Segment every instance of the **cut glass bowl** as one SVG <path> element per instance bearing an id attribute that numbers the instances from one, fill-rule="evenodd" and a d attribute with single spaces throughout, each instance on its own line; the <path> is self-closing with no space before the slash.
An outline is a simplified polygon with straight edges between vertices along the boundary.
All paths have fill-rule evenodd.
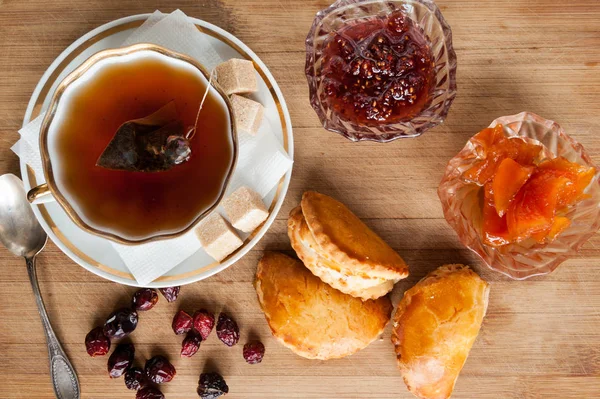
<path id="1" fill-rule="evenodd" d="M 306 40 L 306 72 L 310 93 L 310 100 L 325 129 L 336 132 L 353 141 L 367 140 L 381 142 L 387 142 L 404 137 L 417 137 L 427 130 L 443 122 L 456 95 L 456 56 L 452 44 L 452 35 L 450 27 L 433 1 L 429 0 L 338 0 L 328 8 L 318 13 Z M 353 22 L 389 15 L 396 10 L 400 10 L 420 26 L 429 39 L 435 63 L 436 82 L 432 91 L 430 102 L 420 113 L 409 121 L 373 126 L 362 125 L 340 118 L 327 104 L 320 72 L 323 55 L 322 50 L 330 35 Z"/>
<path id="2" fill-rule="evenodd" d="M 460 175 L 485 155 L 478 153 L 478 146 L 471 139 L 466 145 L 449 163 L 439 187 L 438 192 L 447 222 L 454 228 L 463 244 L 481 257 L 489 267 L 514 279 L 523 279 L 552 272 L 564 261 L 575 254 L 582 245 L 597 232 L 600 226 L 600 186 L 598 180 L 600 173 L 598 169 L 582 146 L 566 134 L 558 124 L 532 113 L 524 112 L 516 115 L 502 117 L 494 120 L 490 126 L 503 125 L 507 137 L 517 136 L 535 140 L 544 145 L 551 157 L 561 156 L 572 162 L 596 168 L 597 172 L 585 192 L 589 196 L 571 207 L 566 215 L 571 221 L 571 225 L 552 242 L 547 244 L 540 244 L 531 239 L 521 242 L 498 247 L 489 246 L 483 243 L 481 231 L 481 186 L 464 181 Z"/>

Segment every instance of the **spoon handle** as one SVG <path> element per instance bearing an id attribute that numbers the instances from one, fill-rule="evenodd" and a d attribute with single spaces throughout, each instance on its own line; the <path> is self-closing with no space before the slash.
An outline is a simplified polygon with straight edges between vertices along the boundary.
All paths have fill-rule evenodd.
<path id="1" fill-rule="evenodd" d="M 80 399 L 80 394 L 79 382 L 73 367 L 64 352 L 56 337 L 49 320 L 41 295 L 38 283 L 36 269 L 36 257 L 26 258 L 28 273 L 46 336 L 50 360 L 50 373 L 55 394 L 58 399 Z"/>

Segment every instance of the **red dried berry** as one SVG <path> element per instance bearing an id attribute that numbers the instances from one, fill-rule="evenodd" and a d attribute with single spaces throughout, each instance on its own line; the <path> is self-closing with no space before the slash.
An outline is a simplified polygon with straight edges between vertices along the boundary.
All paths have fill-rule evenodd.
<path id="1" fill-rule="evenodd" d="M 265 351 L 264 345 L 259 341 L 252 341 L 245 344 L 243 348 L 243 356 L 248 364 L 256 364 L 260 363 L 263 359 Z"/>
<path id="2" fill-rule="evenodd" d="M 205 309 L 201 309 L 196 312 L 193 317 L 193 328 L 202 336 L 202 340 L 206 340 L 214 327 L 215 323 L 215 319 L 214 314 Z"/>
<path id="3" fill-rule="evenodd" d="M 132 333 L 137 326 L 138 320 L 138 315 L 135 310 L 128 308 L 121 308 L 111 314 L 105 322 L 103 332 L 109 338 L 113 338 L 117 339 L 122 338 Z"/>
<path id="4" fill-rule="evenodd" d="M 147 385 L 147 381 L 146 376 L 144 372 L 141 368 L 137 367 L 133 367 L 126 371 L 124 378 L 126 387 L 131 390 L 138 390 L 142 388 Z"/>
<path id="5" fill-rule="evenodd" d="M 199 350 L 202 339 L 201 335 L 195 331 L 190 331 L 185 338 L 182 343 L 181 356 L 184 357 L 192 357 Z"/>
<path id="6" fill-rule="evenodd" d="M 105 336 L 103 331 L 103 327 L 96 327 L 87 334 L 85 338 L 85 343 L 87 352 L 91 357 L 102 356 L 106 355 L 109 352 L 111 344 L 110 340 Z"/>
<path id="7" fill-rule="evenodd" d="M 180 292 L 180 286 L 174 286 L 176 287 L 159 288 L 159 290 L 169 303 L 173 302 L 177 299 Z"/>
<path id="8" fill-rule="evenodd" d="M 145 372 L 147 377 L 154 383 L 159 384 L 170 382 L 174 378 L 176 374 L 176 370 L 174 366 L 163 356 L 155 356 L 147 361 L 145 365 Z"/>
<path id="9" fill-rule="evenodd" d="M 146 387 L 139 390 L 136 395 L 136 399 L 165 399 L 165 397 L 163 393 L 158 389 L 154 387 Z"/>
<path id="10" fill-rule="evenodd" d="M 155 306 L 158 301 L 158 293 L 153 289 L 148 288 L 144 288 L 135 292 L 132 299 L 132 306 L 137 310 L 142 311 L 146 311 L 151 309 Z"/>
<path id="11" fill-rule="evenodd" d="M 134 358 L 135 349 L 133 344 L 119 344 L 111 355 L 108 360 L 108 371 L 111 378 L 117 378 L 121 376 L 130 368 Z"/>
<path id="12" fill-rule="evenodd" d="M 224 313 L 220 313 L 217 324 L 217 328 L 216 332 L 219 339 L 225 344 L 230 347 L 231 347 L 237 344 L 239 340 L 239 329 L 237 324 L 231 317 Z"/>
<path id="13" fill-rule="evenodd" d="M 225 381 L 221 375 L 217 373 L 213 372 L 214 373 L 203 373 L 200 375 L 199 384 L 197 391 L 198 395 L 203 399 L 214 399 L 218 398 L 223 395 L 227 394 L 229 389 Z"/>
<path id="14" fill-rule="evenodd" d="M 172 326 L 173 331 L 178 335 L 186 334 L 192 329 L 193 325 L 193 320 L 191 316 L 186 312 L 180 309 L 175 315 L 173 319 Z"/>

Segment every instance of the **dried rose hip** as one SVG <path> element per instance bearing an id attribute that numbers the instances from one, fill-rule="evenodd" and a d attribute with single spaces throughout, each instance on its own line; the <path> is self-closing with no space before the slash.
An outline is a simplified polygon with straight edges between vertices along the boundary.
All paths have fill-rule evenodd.
<path id="1" fill-rule="evenodd" d="M 111 344 L 110 340 L 105 336 L 103 331 L 103 327 L 96 327 L 87 334 L 85 338 L 85 343 L 87 352 L 91 357 L 102 356 L 106 355 L 109 352 Z"/>
<path id="2" fill-rule="evenodd" d="M 153 289 L 148 288 L 144 288 L 135 292 L 133 296 L 132 303 L 134 309 L 141 311 L 146 311 L 151 309 L 155 306 L 158 301 L 158 293 Z"/>
<path id="3" fill-rule="evenodd" d="M 173 319 L 172 326 L 173 331 L 178 335 L 185 334 L 191 330 L 193 325 L 193 320 L 191 316 L 186 312 L 180 309 L 175 315 Z"/>
<path id="4" fill-rule="evenodd" d="M 214 314 L 205 309 L 201 309 L 194 314 L 193 319 L 193 328 L 198 332 L 199 332 L 203 340 L 207 339 L 215 324 Z"/>
<path id="5" fill-rule="evenodd" d="M 163 393 L 158 389 L 154 387 L 144 387 L 138 391 L 136 395 L 136 399 L 165 399 L 165 397 Z"/>
<path id="6" fill-rule="evenodd" d="M 259 341 L 252 341 L 245 344 L 243 348 L 243 356 L 248 364 L 255 364 L 260 363 L 263 359 L 265 351 L 264 345 Z"/>
<path id="7" fill-rule="evenodd" d="M 176 287 L 159 288 L 159 290 L 164 297 L 165 297 L 168 302 L 174 302 L 177 298 L 179 294 L 180 290 L 180 286 L 174 286 Z"/>
<path id="8" fill-rule="evenodd" d="M 211 373 L 203 373 L 200 375 L 199 384 L 197 391 L 198 395 L 203 399 L 215 399 L 219 397 L 228 393 L 228 387 L 222 376 L 217 373 L 213 372 Z"/>
<path id="9" fill-rule="evenodd" d="M 126 371 L 124 378 L 126 387 L 131 390 L 138 390 L 144 387 L 147 383 L 146 375 L 142 369 L 138 367 L 134 367 Z"/>
<path id="10" fill-rule="evenodd" d="M 159 384 L 170 382 L 174 378 L 176 374 L 176 370 L 174 366 L 164 357 L 159 355 L 160 356 L 155 356 L 147 361 L 145 365 L 145 371 L 148 378 L 154 383 Z"/>
<path id="11" fill-rule="evenodd" d="M 224 313 L 220 313 L 217 324 L 217 328 L 216 332 L 219 339 L 229 347 L 236 345 L 239 340 L 239 329 L 237 324 L 231 317 Z"/>
<path id="12" fill-rule="evenodd" d="M 104 333 L 107 337 L 119 339 L 131 334 L 136 328 L 138 321 L 138 315 L 135 310 L 128 308 L 122 308 L 110 314 L 104 325 Z"/>
<path id="13" fill-rule="evenodd" d="M 199 350 L 202 339 L 201 335 L 195 331 L 190 331 L 185 338 L 182 343 L 181 356 L 184 357 L 192 357 Z"/>
<path id="14" fill-rule="evenodd" d="M 130 368 L 133 361 L 135 350 L 133 344 L 119 344 L 111 355 L 108 360 L 108 371 L 111 378 L 117 378 L 121 376 Z"/>

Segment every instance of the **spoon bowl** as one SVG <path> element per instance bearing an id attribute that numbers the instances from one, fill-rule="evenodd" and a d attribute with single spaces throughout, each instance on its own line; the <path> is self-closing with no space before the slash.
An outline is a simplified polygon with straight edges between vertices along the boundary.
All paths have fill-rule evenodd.
<path id="1" fill-rule="evenodd" d="M 14 254 L 25 258 L 28 274 L 46 337 L 50 360 L 50 374 L 55 394 L 58 399 L 80 399 L 79 383 L 74 369 L 64 352 L 51 326 L 40 292 L 36 271 L 36 256 L 44 247 L 47 241 L 47 235 L 38 222 L 28 201 L 26 192 L 22 181 L 14 175 L 10 174 L 0 175 L 0 241 L 10 251 Z"/>
<path id="2" fill-rule="evenodd" d="M 0 242 L 11 252 L 15 255 L 28 258 L 32 257 L 41 251 L 45 246 L 47 239 L 47 235 L 38 222 L 29 203 L 26 199 L 26 193 L 22 181 L 14 175 L 10 174 L 0 175 Z"/>

